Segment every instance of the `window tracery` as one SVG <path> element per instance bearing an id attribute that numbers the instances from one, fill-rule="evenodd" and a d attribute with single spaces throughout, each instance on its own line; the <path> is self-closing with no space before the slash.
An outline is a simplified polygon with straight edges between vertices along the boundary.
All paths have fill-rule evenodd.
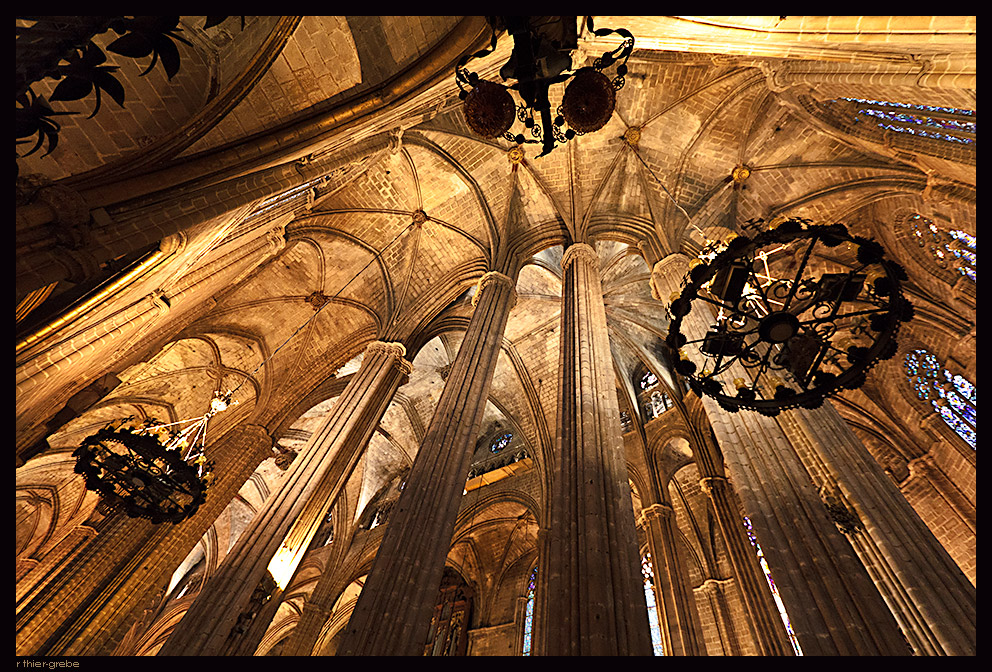
<path id="1" fill-rule="evenodd" d="M 921 401 L 929 402 L 940 415 L 943 421 L 975 450 L 977 445 L 977 387 L 962 376 L 953 374 L 939 362 L 936 356 L 924 349 L 915 349 L 907 354 L 904 360 L 904 370 L 910 384 Z"/>
<path id="2" fill-rule="evenodd" d="M 650 552 L 646 552 L 642 557 L 641 568 L 645 596 L 647 604 L 648 617 L 651 633 L 653 651 L 655 656 L 663 656 L 664 653 L 660 628 L 659 617 L 654 590 L 654 575 Z"/>
<path id="3" fill-rule="evenodd" d="M 650 420 L 657 417 L 674 406 L 674 404 L 669 396 L 665 393 L 655 390 L 645 402 L 643 406 L 646 419 Z"/>
<path id="4" fill-rule="evenodd" d="M 921 248 L 928 250 L 932 259 L 940 268 L 951 269 L 977 283 L 977 237 L 960 230 L 945 230 L 939 227 L 930 219 L 914 213 L 907 221 L 914 238 Z"/>
<path id="5" fill-rule="evenodd" d="M 977 127 L 975 111 L 965 109 L 904 103 L 857 98 L 841 98 L 840 100 L 856 103 L 856 120 L 866 119 L 883 129 L 960 144 L 974 144 Z"/>

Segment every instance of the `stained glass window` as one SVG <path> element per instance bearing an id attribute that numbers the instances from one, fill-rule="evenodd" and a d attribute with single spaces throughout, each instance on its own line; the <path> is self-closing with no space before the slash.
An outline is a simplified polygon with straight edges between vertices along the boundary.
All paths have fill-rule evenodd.
<path id="1" fill-rule="evenodd" d="M 951 268 L 977 282 L 977 238 L 960 230 L 942 230 L 931 220 L 917 214 L 910 217 L 908 221 L 915 240 L 923 248 L 928 249 L 935 262 L 942 268 Z"/>
<path id="2" fill-rule="evenodd" d="M 654 577 L 650 554 L 648 551 L 642 558 L 641 568 L 643 579 L 644 591 L 647 604 L 648 617 L 651 633 L 654 656 L 663 656 L 664 654 L 660 629 L 659 617 L 654 590 Z"/>
<path id="3" fill-rule="evenodd" d="M 941 365 L 936 356 L 924 349 L 916 349 L 906 355 L 904 362 L 905 373 L 917 396 L 921 401 L 929 402 L 945 422 L 949 426 L 974 449 L 977 447 L 977 396 L 976 386 L 960 375 L 953 375 Z"/>
<path id="4" fill-rule="evenodd" d="M 657 391 L 652 392 L 649 399 L 644 405 L 645 416 L 649 420 L 658 416 L 675 405 L 667 394 Z"/>
<path id="5" fill-rule="evenodd" d="M 522 655 L 527 656 L 531 655 L 534 603 L 536 583 L 536 576 L 537 568 L 535 567 L 532 571 L 529 579 L 526 597 L 527 599 L 525 612 Z"/>
<path id="6" fill-rule="evenodd" d="M 630 415 L 625 411 L 620 411 L 620 415 L 621 427 L 622 433 L 626 433 L 633 430 L 633 424 Z"/>
<path id="7" fill-rule="evenodd" d="M 776 585 L 772 577 L 769 567 L 759 544 L 753 531 L 751 521 L 745 515 L 744 520 L 745 527 L 749 538 L 756 551 L 760 565 L 764 573 L 772 594 L 774 600 L 787 631 L 792 645 L 797 656 L 803 655 L 803 653 L 796 636 L 792 628 L 790 620 L 780 596 Z"/>
<path id="8" fill-rule="evenodd" d="M 977 130 L 976 114 L 974 110 L 936 106 L 920 105 L 856 98 L 841 98 L 841 100 L 857 103 L 857 119 L 864 119 L 884 129 L 961 144 L 975 144 Z"/>
<path id="9" fill-rule="evenodd" d="M 495 454 L 499 452 L 508 445 L 512 437 L 512 433 L 505 433 L 493 441 L 490 448 L 491 452 Z"/>
<path id="10" fill-rule="evenodd" d="M 640 386 L 641 390 L 645 390 L 649 389 L 658 383 L 658 380 L 655 374 L 651 372 L 649 372 L 643 376 L 640 382 Z"/>

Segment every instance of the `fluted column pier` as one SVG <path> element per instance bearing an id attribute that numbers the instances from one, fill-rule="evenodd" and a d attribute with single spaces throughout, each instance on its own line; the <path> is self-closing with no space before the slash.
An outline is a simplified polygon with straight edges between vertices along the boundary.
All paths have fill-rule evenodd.
<path id="1" fill-rule="evenodd" d="M 476 307 L 401 495 L 391 511 L 389 524 L 338 650 L 338 655 L 422 655 L 467 477 L 509 313 L 515 300 L 514 280 L 500 273 L 490 272 L 481 277 L 473 302 Z"/>
<path id="2" fill-rule="evenodd" d="M 723 455 L 726 468 L 763 548 L 804 655 L 905 655 L 909 652 L 896 621 L 854 550 L 833 523 L 795 449 L 774 419 L 747 410 L 729 414 L 708 396 L 701 399 Z M 658 262 L 652 272 L 653 294 L 667 300 L 689 269 L 689 258 L 676 253 Z M 689 339 L 701 338 L 710 324 L 696 306 L 683 322 Z"/>
<path id="3" fill-rule="evenodd" d="M 599 258 L 593 247 L 583 242 L 570 245 L 563 255 L 560 369 L 557 422 L 556 461 L 550 479 L 548 554 L 545 577 L 537 577 L 545 594 L 539 655 L 651 655 L 652 649 L 620 422 L 615 379 L 600 278 Z"/>
<path id="4" fill-rule="evenodd" d="M 641 512 L 639 522 L 646 533 L 655 579 L 656 602 L 661 608 L 660 618 L 665 655 L 678 656 L 707 655 L 693 593 L 688 583 L 685 568 L 675 544 L 677 532 L 671 503 L 660 503 L 644 507 Z"/>
<path id="5" fill-rule="evenodd" d="M 710 500 L 716 521 L 726 546 L 728 558 L 734 573 L 750 623 L 759 655 L 794 655 L 784 626 L 750 542 L 745 537 L 744 529 L 737 506 L 731 501 L 726 479 L 722 476 L 706 476 L 700 479 L 700 487 Z"/>
<path id="6" fill-rule="evenodd" d="M 844 505 L 852 507 L 864 529 L 849 533 L 851 542 L 918 655 L 977 655 L 977 604 L 975 588 L 887 475 L 831 404 L 826 404 L 815 410 L 797 409 L 783 415 L 778 422 L 790 437 L 807 467 L 828 491 L 839 491 Z"/>
<path id="7" fill-rule="evenodd" d="M 262 637 L 265 628 L 254 627 L 250 621 L 253 611 L 252 604 L 260 596 L 256 591 L 270 575 L 280 592 L 294 572 L 328 508 L 348 479 L 398 388 L 407 378 L 412 369 L 402 344 L 375 341 L 367 347 L 361 365 L 329 413 L 290 467 L 280 488 L 266 501 L 160 651 L 159 655 L 219 655 L 226 653 L 253 652 L 258 643 L 245 641 L 243 635 Z"/>

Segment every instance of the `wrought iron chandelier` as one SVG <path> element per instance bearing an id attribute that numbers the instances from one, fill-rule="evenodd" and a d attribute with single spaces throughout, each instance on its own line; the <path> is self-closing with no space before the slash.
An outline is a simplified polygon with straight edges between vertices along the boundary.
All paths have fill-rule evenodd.
<path id="1" fill-rule="evenodd" d="M 907 274 L 898 263 L 885 259 L 883 247 L 874 240 L 851 234 L 843 224 L 815 225 L 808 220 L 793 217 L 751 237 L 738 236 L 706 246 L 683 281 L 681 292 L 673 293 L 668 310 L 670 329 L 665 343 L 671 350 L 674 367 L 694 392 L 714 398 L 723 409 L 734 412 L 744 407 L 772 417 L 788 407 L 817 408 L 824 398 L 843 389 L 857 389 L 865 383 L 867 373 L 877 362 L 895 355 L 899 325 L 912 319 L 913 307 L 900 291 Z M 709 326 L 705 334 L 683 332 L 687 316 L 696 311 L 691 323 L 700 325 L 699 315 Z M 748 223 L 757 226 L 764 220 L 753 220 Z"/>
<path id="2" fill-rule="evenodd" d="M 597 37 L 615 33 L 624 38 L 620 46 L 595 59 L 592 66 L 572 70 L 571 51 L 577 48 L 577 16 L 541 17 L 493 16 L 486 18 L 494 32 L 489 48 L 464 57 L 456 65 L 456 77 L 467 123 L 476 134 L 491 139 L 500 137 L 520 145 L 527 143 L 542 144 L 542 157 L 573 137 L 601 129 L 610 119 L 614 110 L 616 93 L 624 86 L 628 59 L 633 50 L 634 36 L 625 29 L 594 29 L 592 17 L 587 17 L 588 28 Z M 504 30 L 514 39 L 511 57 L 499 72 L 502 80 L 514 82 L 506 85 L 481 79 L 465 67 L 469 60 L 487 55 L 495 50 L 498 32 Z M 561 103 L 552 117 L 549 94 L 550 86 L 568 81 Z M 510 131 L 516 119 L 522 122 L 526 130 L 515 133 Z M 516 104 L 509 90 L 516 90 L 524 103 Z M 615 76 L 611 78 L 602 71 L 616 64 Z"/>
<path id="3" fill-rule="evenodd" d="M 412 220 L 332 297 L 316 290 L 302 300 L 315 310 L 296 330 L 236 386 L 224 393 L 215 391 L 208 411 L 201 416 L 169 423 L 160 423 L 152 419 L 139 422 L 133 416 L 113 421 L 83 440 L 73 453 L 77 460 L 74 471 L 84 477 L 87 489 L 100 493 L 103 506 L 121 511 L 130 517 L 146 518 L 155 524 L 165 522 L 179 523 L 191 517 L 205 500 L 207 489 L 214 482 L 213 463 L 205 458 L 207 425 L 213 416 L 239 403 L 232 400 L 237 391 L 355 280 L 406 233 L 425 224 L 430 219 L 421 209 L 412 213 Z"/>
<path id="4" fill-rule="evenodd" d="M 160 423 L 152 419 L 138 422 L 131 416 L 111 423 L 85 439 L 72 455 L 78 459 L 74 471 L 84 477 L 87 488 L 100 493 L 104 505 L 121 510 L 130 517 L 145 518 L 156 524 L 163 522 L 178 523 L 192 516 L 205 501 L 207 489 L 214 479 L 213 463 L 206 460 L 205 453 L 207 423 L 212 416 L 234 404 L 228 395 L 216 394 L 211 403 L 211 409 L 202 416 L 172 423 Z"/>

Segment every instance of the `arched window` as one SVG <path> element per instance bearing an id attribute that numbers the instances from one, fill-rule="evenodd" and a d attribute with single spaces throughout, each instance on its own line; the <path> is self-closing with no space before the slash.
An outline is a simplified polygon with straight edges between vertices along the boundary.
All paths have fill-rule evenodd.
<path id="1" fill-rule="evenodd" d="M 976 115 L 974 110 L 893 102 L 856 98 L 840 98 L 856 104 L 857 121 L 865 120 L 887 130 L 962 144 L 975 144 L 977 129 Z"/>
<path id="2" fill-rule="evenodd" d="M 622 433 L 627 433 L 633 430 L 633 424 L 630 415 L 625 411 L 620 411 L 620 415 L 621 429 Z"/>
<path id="3" fill-rule="evenodd" d="M 655 389 L 643 403 L 643 408 L 646 420 L 650 420 L 657 417 L 674 406 L 674 404 L 668 395 Z"/>
<path id="4" fill-rule="evenodd" d="M 490 451 L 495 454 L 499 452 L 508 445 L 512 437 L 512 433 L 504 433 L 493 441 L 490 447 Z"/>
<path id="5" fill-rule="evenodd" d="M 527 656 L 531 655 L 532 636 L 533 624 L 534 602 L 536 583 L 536 577 L 537 567 L 532 570 L 529 580 L 526 596 L 527 600 L 525 610 L 522 655 Z"/>
<path id="6" fill-rule="evenodd" d="M 749 538 L 756 551 L 759 563 L 764 573 L 774 600 L 787 631 L 791 643 L 797 656 L 802 656 L 803 654 L 797 638 L 792 628 L 790 620 L 773 579 L 771 573 L 760 546 L 753 531 L 751 521 L 745 515 L 744 520 L 745 527 Z"/>
<path id="7" fill-rule="evenodd" d="M 658 380 L 655 374 L 651 372 L 647 372 L 641 379 L 640 382 L 640 386 L 641 390 L 645 390 L 649 389 L 658 383 Z"/>
<path id="8" fill-rule="evenodd" d="M 915 239 L 919 245 L 929 251 L 935 263 L 942 268 L 949 269 L 953 268 L 961 275 L 965 276 L 976 282 L 977 264 L 977 238 L 961 230 L 942 230 L 933 221 L 918 214 L 908 217 L 908 223 Z"/>
<path id="9" fill-rule="evenodd" d="M 646 552 L 642 557 L 641 568 L 643 579 L 645 596 L 647 604 L 648 618 L 650 627 L 654 656 L 663 656 L 664 654 L 659 621 L 659 617 L 654 590 L 654 576 L 650 553 Z"/>
<path id="10" fill-rule="evenodd" d="M 977 443 L 977 393 L 975 385 L 960 375 L 954 375 L 940 364 L 936 356 L 924 349 L 916 349 L 906 355 L 904 362 L 905 373 L 918 398 L 923 401 L 929 401 L 944 421 L 949 426 L 975 450 Z"/>

